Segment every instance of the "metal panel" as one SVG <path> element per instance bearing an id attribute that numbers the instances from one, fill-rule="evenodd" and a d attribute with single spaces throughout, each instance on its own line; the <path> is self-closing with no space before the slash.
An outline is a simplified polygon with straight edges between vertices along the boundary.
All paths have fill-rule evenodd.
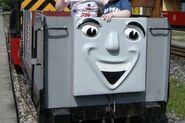
<path id="1" fill-rule="evenodd" d="M 43 11 L 56 11 L 55 7 L 56 1 L 57 0 L 22 0 L 21 3 L 21 10 L 25 10 L 34 11 L 38 10 Z M 64 10 L 65 12 L 69 12 L 70 11 L 68 7 L 67 6 Z"/>
<path id="2" fill-rule="evenodd" d="M 45 56 L 44 62 L 45 60 L 45 80 L 46 86 L 45 84 L 46 98 L 46 104 L 50 107 L 68 106 L 72 106 L 74 104 L 74 100 L 72 95 L 72 91 L 73 69 L 73 17 L 61 17 L 49 16 L 45 16 L 45 21 L 44 32 L 45 38 L 44 36 L 45 49 L 44 58 Z"/>
<path id="3" fill-rule="evenodd" d="M 145 81 L 146 51 L 146 18 L 135 18 L 134 20 L 129 18 L 115 19 L 112 20 L 111 23 L 108 23 L 101 18 L 91 19 L 85 18 L 75 18 L 74 35 L 74 83 L 74 96 L 90 95 L 111 94 L 119 93 L 138 92 L 145 91 Z M 96 32 L 98 34 L 93 34 Z M 92 34 L 89 32 L 92 31 Z"/>
<path id="4" fill-rule="evenodd" d="M 44 83 L 43 76 L 43 65 L 44 67 L 43 56 L 43 27 L 42 28 L 43 19 L 42 14 L 41 14 L 37 12 L 36 11 L 34 18 L 34 27 L 33 31 L 34 33 L 34 37 L 33 42 L 35 46 L 35 50 L 33 51 L 35 51 L 33 55 L 34 60 L 35 58 L 35 63 L 33 65 L 33 74 L 34 72 L 33 77 L 33 87 L 32 94 L 33 92 L 33 97 L 35 104 L 38 104 L 40 100 L 40 93 L 43 89 L 43 81 Z"/>
<path id="5" fill-rule="evenodd" d="M 28 11 L 23 11 L 23 17 L 24 15 L 23 22 L 23 53 L 22 60 L 23 58 L 24 67 L 26 68 L 29 79 L 31 79 L 32 75 L 32 13 Z"/>
<path id="6" fill-rule="evenodd" d="M 147 81 L 146 85 L 147 87 L 146 94 L 146 101 L 167 101 L 168 91 L 168 87 L 169 67 L 169 63 L 170 49 L 170 45 L 171 31 L 167 29 L 169 29 L 168 23 L 166 18 L 157 18 L 149 18 L 148 21 L 148 37 L 147 42 L 148 40 L 147 49 Z"/>

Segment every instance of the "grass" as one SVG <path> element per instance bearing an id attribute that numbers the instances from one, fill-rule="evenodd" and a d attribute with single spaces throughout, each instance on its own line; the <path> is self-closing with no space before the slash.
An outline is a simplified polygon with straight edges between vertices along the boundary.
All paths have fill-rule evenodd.
<path id="1" fill-rule="evenodd" d="M 183 31 L 174 31 L 173 29 L 172 34 L 172 40 L 180 41 L 185 42 L 185 32 Z"/>
<path id="2" fill-rule="evenodd" d="M 170 81 L 170 94 L 169 101 L 167 107 L 167 112 L 174 112 L 177 116 L 182 118 L 185 119 L 185 83 L 183 82 L 179 82 L 178 80 L 171 78 Z"/>

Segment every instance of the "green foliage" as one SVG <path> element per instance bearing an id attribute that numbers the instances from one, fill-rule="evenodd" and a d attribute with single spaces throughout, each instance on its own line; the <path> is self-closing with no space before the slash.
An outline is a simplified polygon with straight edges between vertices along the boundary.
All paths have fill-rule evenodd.
<path id="1" fill-rule="evenodd" d="M 18 8 L 17 7 L 19 4 L 17 0 L 0 0 L 0 6 L 2 6 L 4 12 L 5 11 L 10 11 L 12 9 Z"/>
<path id="2" fill-rule="evenodd" d="M 185 0 L 181 0 L 179 1 L 185 3 Z"/>
<path id="3" fill-rule="evenodd" d="M 168 112 L 174 112 L 178 115 L 177 116 L 184 118 L 182 119 L 185 119 L 185 83 L 183 82 L 177 81 L 179 80 L 173 79 L 171 77 L 170 82 L 170 95 L 168 104 L 167 109 Z"/>
<path id="4" fill-rule="evenodd" d="M 185 32 L 183 31 L 174 31 L 173 29 L 172 34 L 172 40 L 185 42 Z"/>
<path id="5" fill-rule="evenodd" d="M 10 11 L 11 9 L 12 8 L 8 5 L 4 3 L 1 4 L 1 5 L 3 9 L 3 11 Z"/>

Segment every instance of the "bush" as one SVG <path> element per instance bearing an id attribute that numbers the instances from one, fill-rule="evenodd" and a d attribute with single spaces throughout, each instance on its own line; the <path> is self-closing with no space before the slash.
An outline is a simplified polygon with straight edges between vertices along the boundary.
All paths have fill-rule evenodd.
<path id="1" fill-rule="evenodd" d="M 3 11 L 10 11 L 11 9 L 12 8 L 8 5 L 4 3 L 1 4 Z"/>
<path id="2" fill-rule="evenodd" d="M 9 11 L 13 9 L 18 7 L 19 4 L 18 1 L 14 0 L 0 0 L 0 4 L 2 7 L 4 12 L 5 11 Z"/>

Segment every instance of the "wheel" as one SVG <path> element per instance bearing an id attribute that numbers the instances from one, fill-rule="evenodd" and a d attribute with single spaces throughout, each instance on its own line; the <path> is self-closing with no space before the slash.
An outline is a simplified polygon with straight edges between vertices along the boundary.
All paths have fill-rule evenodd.
<path id="1" fill-rule="evenodd" d="M 159 103 L 158 105 L 154 104 L 156 105 L 152 105 L 146 106 L 146 109 L 144 111 L 144 122 L 147 123 L 167 123 L 168 121 L 168 120 L 165 113 L 166 113 L 166 104 L 165 102 L 161 102 L 163 103 Z"/>
<path id="2" fill-rule="evenodd" d="M 50 116 L 51 122 L 52 123 L 71 123 L 72 122 L 71 118 L 71 114 L 68 109 L 52 109 L 50 110 L 50 114 L 51 118 Z"/>
<path id="3" fill-rule="evenodd" d="M 39 116 L 38 121 L 38 123 L 52 123 L 50 119 L 50 115 L 49 117 L 48 112 L 44 111 L 46 112 L 43 111 L 41 113 L 40 111 L 38 118 Z"/>
<path id="4" fill-rule="evenodd" d="M 68 111 L 69 110 L 61 109 L 51 109 L 49 110 L 40 112 L 39 117 L 39 123 L 71 123 L 71 117 Z"/>
<path id="5" fill-rule="evenodd" d="M 36 108 L 37 109 L 38 119 L 37 117 L 38 123 L 51 123 L 50 119 L 51 119 L 49 114 L 49 110 L 41 109 L 40 103 Z"/>

